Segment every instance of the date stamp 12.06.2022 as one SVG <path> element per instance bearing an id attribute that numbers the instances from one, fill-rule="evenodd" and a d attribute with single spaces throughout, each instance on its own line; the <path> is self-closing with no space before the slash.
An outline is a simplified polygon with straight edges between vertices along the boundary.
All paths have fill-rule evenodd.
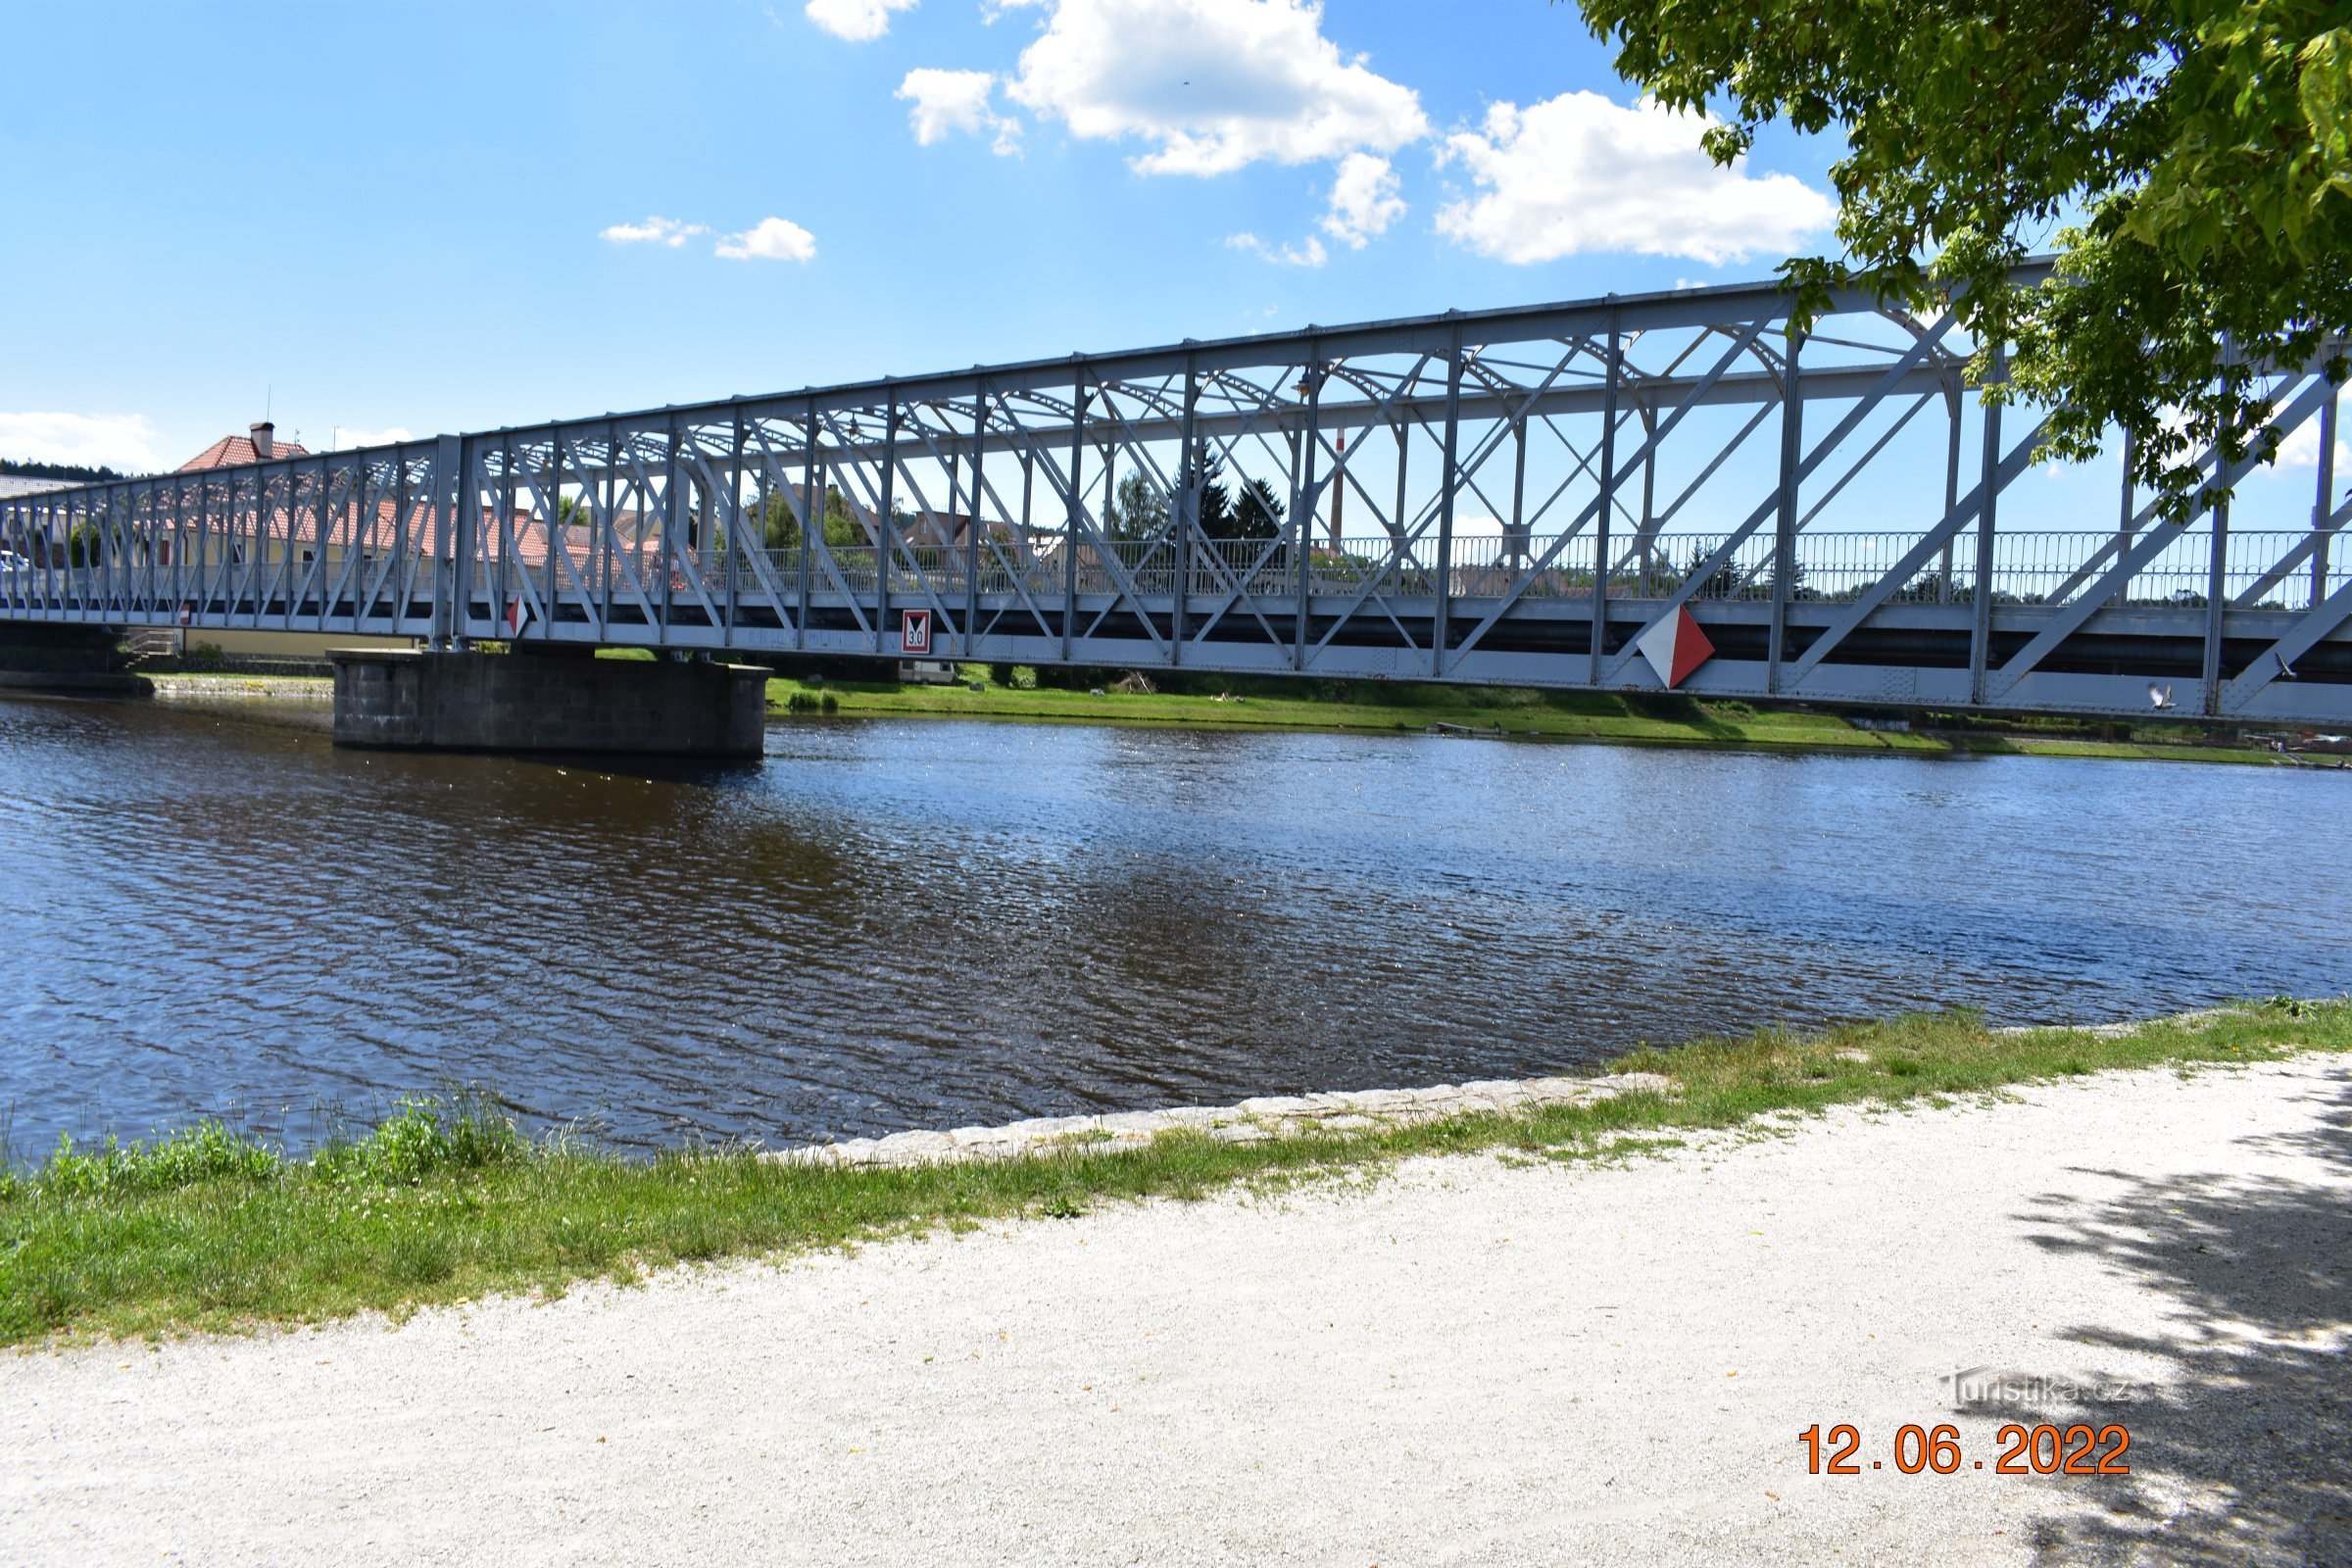
<path id="1" fill-rule="evenodd" d="M 1817 1423 L 1796 1434 L 1805 1448 L 1809 1475 L 1854 1476 L 1889 1469 L 1904 1475 L 1984 1472 L 2001 1475 L 2116 1476 L 2132 1473 L 2126 1457 L 2132 1442 L 2128 1429 L 2120 1424 L 2100 1425 L 2010 1422 L 1996 1429 L 1996 1449 L 1990 1458 L 1966 1454 L 1956 1425 L 1905 1424 L 1896 1428 L 1890 1447 L 1885 1454 L 1871 1454 L 1857 1426 L 1841 1423 L 1824 1429 Z"/>

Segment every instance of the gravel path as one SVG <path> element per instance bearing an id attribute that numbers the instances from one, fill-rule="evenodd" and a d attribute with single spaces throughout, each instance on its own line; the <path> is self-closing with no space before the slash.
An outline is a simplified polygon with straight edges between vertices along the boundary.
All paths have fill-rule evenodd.
<path id="1" fill-rule="evenodd" d="M 511 1301 L 260 1338 L 0 1355 L 0 1560 L 15 1562 L 1510 1563 L 2352 1562 L 2352 1062 L 2322 1058 L 2190 1078 L 2156 1071 L 2034 1089 L 2002 1104 L 1815 1120 L 1782 1137 L 1729 1137 L 1610 1167 L 1429 1159 L 1368 1186 L 1119 1208 L 788 1265 L 717 1268 L 537 1305 Z M 1998 1476 L 1994 1428 L 2010 1417 L 2128 1426 L 2130 1477 Z M 1955 1423 L 1966 1457 L 1951 1477 L 1896 1471 L 1898 1425 Z M 1862 1430 L 1859 1476 L 1808 1476 L 1796 1433 L 1847 1421 Z M 1944 1374 L 1984 1366 L 2012 1382 L 1954 1410 Z"/>

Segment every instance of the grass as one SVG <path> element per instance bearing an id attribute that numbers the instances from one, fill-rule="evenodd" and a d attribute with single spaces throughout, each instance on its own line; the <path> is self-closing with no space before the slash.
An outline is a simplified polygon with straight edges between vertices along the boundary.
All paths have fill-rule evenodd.
<path id="1" fill-rule="evenodd" d="M 1773 1031 L 1635 1053 L 1610 1067 L 1665 1074 L 1671 1092 L 1410 1126 L 1223 1144 L 1197 1130 L 1164 1135 L 1143 1150 L 1093 1153 L 1078 1145 L 1009 1161 L 890 1170 L 835 1169 L 765 1161 L 745 1150 L 683 1150 L 637 1161 L 564 1138 L 528 1140 L 487 1101 L 456 1095 L 405 1102 L 374 1131 L 298 1161 L 209 1122 L 153 1143 L 62 1148 L 34 1170 L 0 1174 L 0 1343 L 243 1328 L 457 1301 L 495 1292 L 555 1294 L 583 1279 L 636 1280 L 649 1268 L 726 1257 L 787 1254 L 1018 1217 L 1072 1218 L 1102 1204 L 1149 1198 L 1197 1199 L 1233 1186 L 1373 1174 L 1404 1155 L 1489 1152 L 1516 1160 L 1612 1158 L 1674 1147 L 1684 1134 L 1848 1103 L 1932 1104 L 2023 1083 L 2107 1069 L 2263 1061 L 2300 1051 L 2352 1051 L 2352 1001 L 2299 1003 L 2279 1000 L 2203 1017 L 2154 1021 L 2114 1036 L 2077 1030 L 1993 1033 L 1969 1013 L 1915 1015 L 1803 1035 Z"/>
<path id="2" fill-rule="evenodd" d="M 2064 733 L 1912 733 L 1862 729 L 1838 714 L 1687 699 L 1395 683 L 1359 683 L 1310 695 L 1268 692 L 1237 681 L 1238 700 L 1179 693 L 1072 690 L 927 685 L 776 678 L 766 687 L 770 709 L 806 712 L 826 693 L 836 698 L 842 717 L 929 716 L 1198 728 L 1397 733 L 1423 731 L 1438 723 L 1524 738 L 1645 745 L 1940 756 L 1989 754 L 2280 763 L 2278 755 L 2255 747 L 2192 744 L 2147 735 L 2115 742 Z"/>

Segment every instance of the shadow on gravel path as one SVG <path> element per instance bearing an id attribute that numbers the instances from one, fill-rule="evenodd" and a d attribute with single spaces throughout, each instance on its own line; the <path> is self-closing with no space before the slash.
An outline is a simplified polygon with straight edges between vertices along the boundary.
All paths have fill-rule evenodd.
<path id="1" fill-rule="evenodd" d="M 2352 1084 L 2321 1082 L 2310 1091 L 2324 1105 L 2314 1127 L 2238 1140 L 2248 1151 L 2317 1159 L 2333 1180 L 2298 1181 L 2219 1172 L 2158 1181 L 2138 1179 L 2119 1198 L 2094 1203 L 2054 1198 L 2027 1219 L 2045 1228 L 2039 1246 L 2089 1256 L 2173 1301 L 2182 1332 L 2151 1340 L 2082 1327 L 2072 1336 L 2082 1343 L 2153 1356 L 2169 1364 L 2154 1388 L 2127 1404 L 2084 1414 L 2129 1425 L 2133 1476 L 2104 1513 L 2043 1515 L 2034 1524 L 2037 1559 L 2052 1564 L 2160 1563 L 2234 1568 L 2252 1564 L 2352 1563 Z"/>

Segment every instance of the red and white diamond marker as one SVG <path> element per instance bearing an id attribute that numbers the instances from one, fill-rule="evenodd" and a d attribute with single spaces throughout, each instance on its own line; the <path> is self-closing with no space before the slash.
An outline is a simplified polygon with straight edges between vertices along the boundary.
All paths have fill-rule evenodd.
<path id="1" fill-rule="evenodd" d="M 1678 607 L 1674 614 L 1658 621 L 1639 637 L 1636 646 L 1666 688 L 1673 689 L 1711 657 L 1716 650 L 1687 608 Z"/>

